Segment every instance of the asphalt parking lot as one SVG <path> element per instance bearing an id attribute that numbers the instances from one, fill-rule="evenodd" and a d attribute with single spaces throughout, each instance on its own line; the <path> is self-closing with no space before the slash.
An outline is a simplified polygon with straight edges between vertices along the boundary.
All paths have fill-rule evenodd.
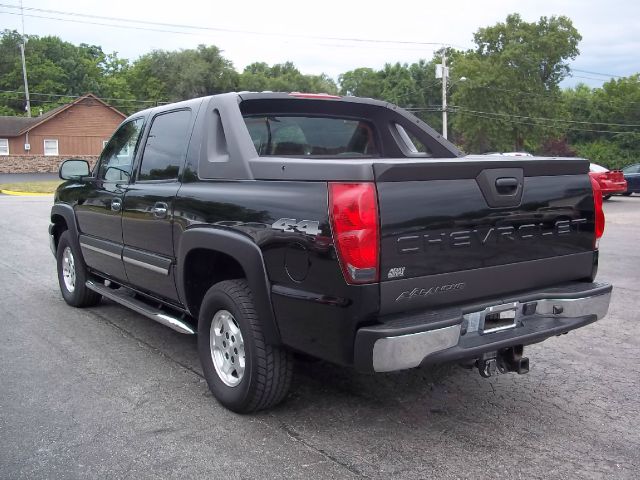
<path id="1" fill-rule="evenodd" d="M 51 197 L 0 197 L 0 327 L 0 478 L 361 478 L 637 478 L 640 470 L 640 196 L 615 198 L 605 204 L 607 227 L 601 246 L 599 279 L 615 285 L 609 316 L 596 324 L 526 349 L 533 370 L 527 375 L 504 375 L 483 380 L 477 373 L 452 365 L 370 377 L 321 362 L 299 362 L 290 397 L 278 408 L 249 417 L 226 412 L 211 396 L 199 368 L 194 337 L 186 337 L 105 300 L 96 308 L 80 310 L 66 306 L 58 291 L 54 259 L 48 248 L 47 229 Z"/>

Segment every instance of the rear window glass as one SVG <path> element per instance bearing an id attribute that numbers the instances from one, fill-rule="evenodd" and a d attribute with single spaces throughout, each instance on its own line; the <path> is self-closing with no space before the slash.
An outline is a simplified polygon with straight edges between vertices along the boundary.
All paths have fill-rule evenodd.
<path id="1" fill-rule="evenodd" d="M 411 155 L 431 156 L 431 151 L 414 135 L 404 129 L 404 127 L 399 124 L 394 124 L 397 130 L 401 140 L 404 144 Z"/>
<path id="2" fill-rule="evenodd" d="M 379 155 L 373 125 L 367 121 L 332 117 L 290 116 L 245 116 L 245 122 L 256 150 L 260 156 L 288 156 L 349 157 L 353 158 L 362 157 L 374 157 Z"/>

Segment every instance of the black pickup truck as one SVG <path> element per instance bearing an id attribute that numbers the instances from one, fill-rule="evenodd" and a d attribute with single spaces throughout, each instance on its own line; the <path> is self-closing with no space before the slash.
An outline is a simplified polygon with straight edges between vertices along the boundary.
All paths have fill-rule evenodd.
<path id="1" fill-rule="evenodd" d="M 67 160 L 59 171 L 64 181 L 55 194 L 49 231 L 62 295 L 68 304 L 78 307 L 95 306 L 103 296 L 185 334 L 198 334 L 198 347 L 204 373 L 215 398 L 237 413 L 272 407 L 286 396 L 292 377 L 292 354 L 298 352 L 368 372 L 386 372 L 451 361 L 475 365 L 484 377 L 499 372 L 527 373 L 529 366 L 523 347 L 592 323 L 607 314 L 612 286 L 594 282 L 598 263 L 598 242 L 604 228 L 601 191 L 588 175 L 589 161 L 572 158 L 465 156 L 415 116 L 391 104 L 369 99 L 293 93 L 228 93 L 154 108 L 132 115 L 116 130 L 92 172 L 84 160 Z"/>

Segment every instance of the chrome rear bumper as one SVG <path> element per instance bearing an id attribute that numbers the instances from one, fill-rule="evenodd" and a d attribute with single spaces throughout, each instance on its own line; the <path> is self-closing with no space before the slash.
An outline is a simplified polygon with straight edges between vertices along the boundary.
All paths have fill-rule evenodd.
<path id="1" fill-rule="evenodd" d="M 470 311 L 473 307 L 446 310 L 439 317 L 438 312 L 428 312 L 427 321 L 419 324 L 420 315 L 414 315 L 415 321 L 396 318 L 388 323 L 360 329 L 356 336 L 355 361 L 357 369 L 369 371 L 384 372 L 413 368 L 425 363 L 473 358 L 482 353 L 515 345 L 536 343 L 549 337 L 570 331 L 603 318 L 608 310 L 612 289 L 609 284 L 583 284 L 594 288 L 587 288 L 583 291 L 574 291 L 576 284 L 565 292 L 560 289 L 553 289 L 537 299 L 535 294 L 525 294 L 505 302 L 500 302 Z M 484 332 L 484 318 L 496 311 L 505 310 L 505 305 L 514 312 L 513 325 L 488 332 Z"/>

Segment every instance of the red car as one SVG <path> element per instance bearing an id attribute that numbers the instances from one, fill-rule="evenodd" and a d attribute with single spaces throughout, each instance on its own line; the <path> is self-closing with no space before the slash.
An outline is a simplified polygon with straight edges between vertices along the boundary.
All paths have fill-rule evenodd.
<path id="1" fill-rule="evenodd" d="M 614 194 L 623 193 L 627 191 L 627 184 L 622 171 L 618 170 L 611 171 L 597 164 L 591 163 L 590 166 L 590 176 L 597 181 L 602 191 L 603 199 L 607 200 Z"/>

